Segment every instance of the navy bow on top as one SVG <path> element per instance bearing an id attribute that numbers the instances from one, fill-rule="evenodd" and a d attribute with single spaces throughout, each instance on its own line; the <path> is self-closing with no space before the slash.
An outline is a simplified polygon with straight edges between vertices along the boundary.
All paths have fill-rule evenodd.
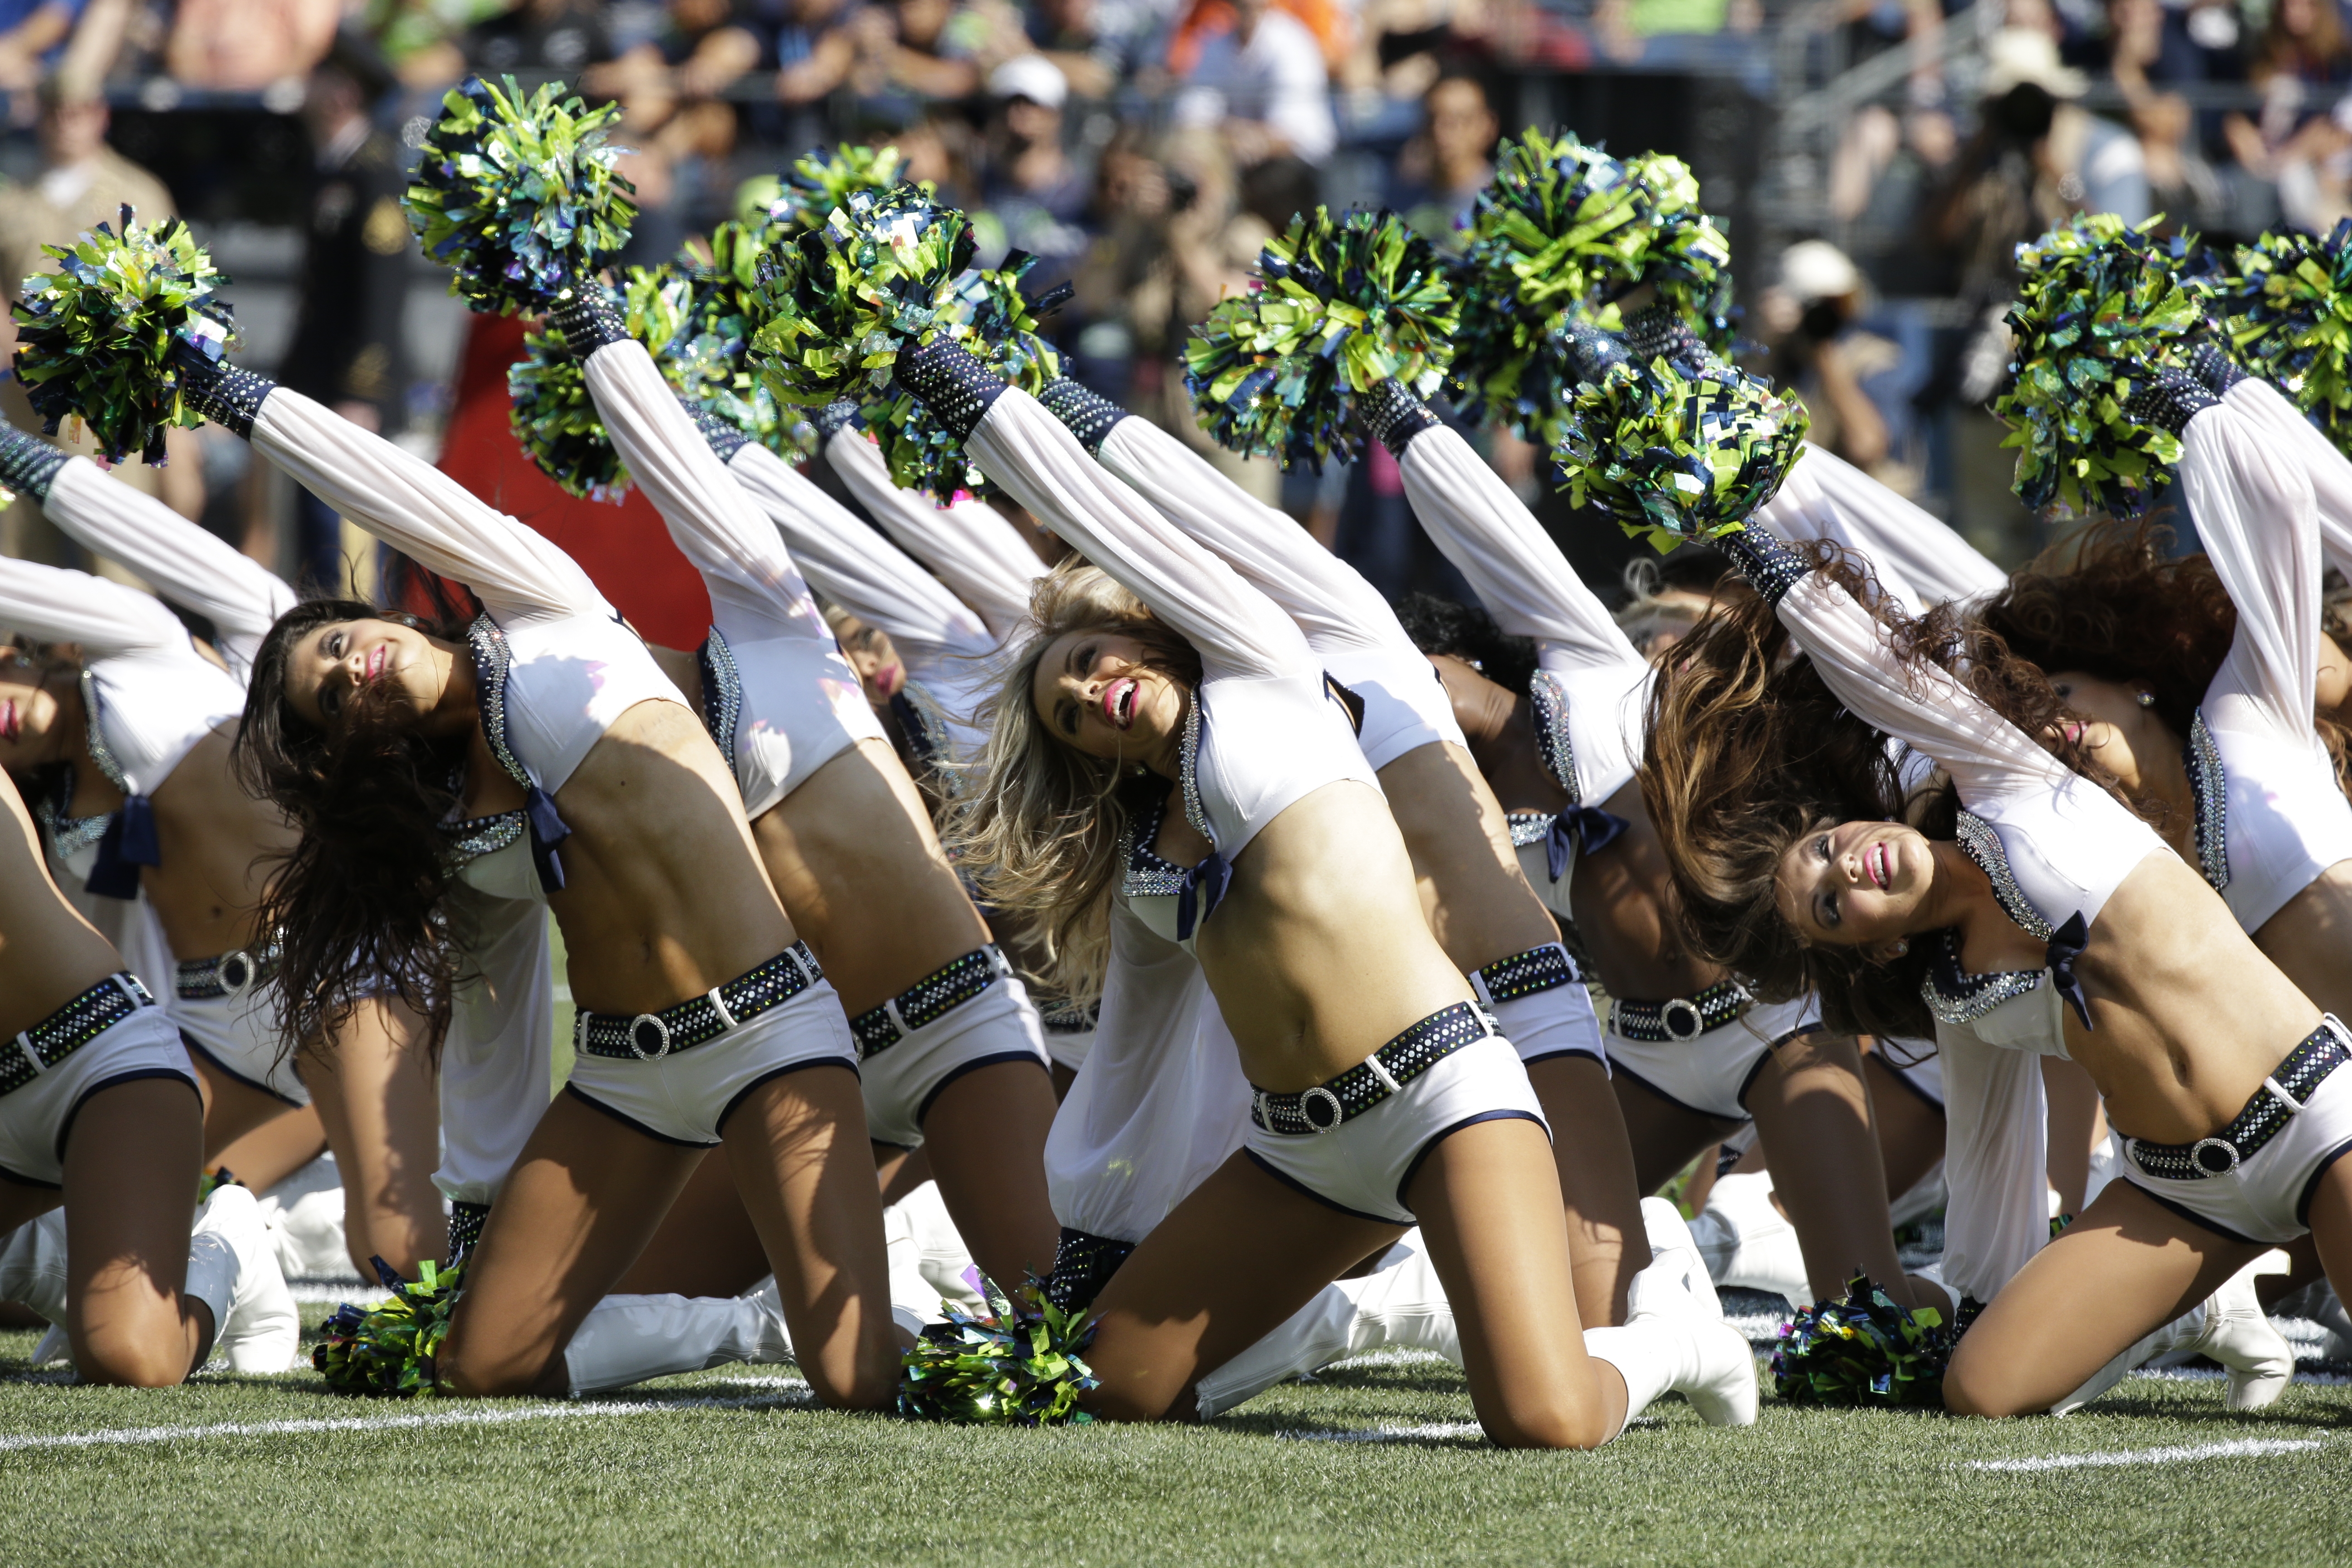
<path id="1" fill-rule="evenodd" d="M 2073 967 L 2087 946 L 2087 923 L 2079 910 L 2052 932 L 2047 944 L 2048 963 L 2055 985 L 2087 1031 L 2093 1027 L 2084 993 Z"/>
<path id="2" fill-rule="evenodd" d="M 1564 875 L 1579 845 L 1586 855 L 1600 851 L 1626 830 L 1627 820 L 1600 808 L 1572 805 L 1562 809 L 1549 825 L 1546 840 L 1548 867 L 1551 880 L 1558 882 Z"/>
<path id="3" fill-rule="evenodd" d="M 140 891 L 140 867 L 161 866 L 160 842 L 150 798 L 130 794 L 114 815 L 98 845 L 95 864 L 84 885 L 94 895 L 126 900 L 135 899 Z"/>

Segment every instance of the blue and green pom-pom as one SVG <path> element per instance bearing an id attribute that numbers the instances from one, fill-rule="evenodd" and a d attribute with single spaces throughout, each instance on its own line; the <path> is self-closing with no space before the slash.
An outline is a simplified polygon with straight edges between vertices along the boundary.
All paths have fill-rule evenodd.
<path id="1" fill-rule="evenodd" d="M 1679 314 L 1708 349 L 1724 357 L 1733 353 L 1736 336 L 1732 313 L 1733 281 L 1729 242 L 1715 220 L 1701 205 L 1699 181 L 1681 159 L 1652 152 L 1626 161 L 1628 174 L 1647 197 L 1649 232 L 1643 253 L 1641 281 L 1654 286 L 1659 298 Z M 1604 315 L 1596 317 L 1597 324 L 1614 330 L 1618 323 Z"/>
<path id="2" fill-rule="evenodd" d="M 2237 247 L 2233 269 L 2216 279 L 2208 311 L 2221 326 L 2232 357 L 2252 374 L 2271 382 L 2294 402 L 2339 448 L 2352 453 L 2352 218 L 2346 218 L 2325 237 L 2299 232 L 2266 232 L 2252 245 Z"/>
<path id="3" fill-rule="evenodd" d="M 1647 365 L 1617 363 L 1578 390 L 1568 426 L 1552 453 L 1574 506 L 1595 505 L 1616 520 L 1631 537 L 1645 537 L 1662 553 L 1685 542 L 1732 533 L 1775 494 L 1788 471 L 1801 456 L 1809 418 L 1801 403 L 1777 395 L 1768 382 L 1715 359 L 1696 366 L 1658 360 Z"/>
<path id="4" fill-rule="evenodd" d="M 1941 1406 L 1943 1378 L 1961 1331 L 1946 1323 L 1943 1313 L 1933 1308 L 1904 1309 L 1865 1276 L 1855 1276 L 1843 1297 L 1801 1309 L 1786 1326 L 1769 1361 L 1777 1396 L 1788 1403 L 1839 1406 L 1934 1408 Z"/>
<path id="5" fill-rule="evenodd" d="M 983 1276 L 978 1279 L 985 1308 L 977 1314 L 943 1301 L 948 1321 L 926 1326 L 916 1345 L 904 1355 L 897 1412 L 908 1419 L 1030 1426 L 1090 1424 L 1092 1415 L 1078 1407 L 1079 1396 L 1099 1384 L 1082 1357 L 1095 1332 L 1084 1311 L 1067 1311 L 1050 1303 L 1034 1276 L 1012 1298 Z"/>
<path id="6" fill-rule="evenodd" d="M 774 179 L 772 191 L 761 191 L 767 226 L 786 237 L 818 227 L 855 193 L 883 194 L 901 184 L 904 159 L 896 146 L 871 147 L 840 144 L 830 153 L 814 150 L 795 160 L 783 174 Z M 929 195 L 930 188 L 927 184 L 917 187 Z"/>
<path id="7" fill-rule="evenodd" d="M 217 294 L 225 281 L 179 218 L 142 226 L 125 205 L 117 229 L 103 222 L 68 246 L 42 246 L 53 269 L 27 277 L 13 313 L 18 334 L 14 372 L 50 435 L 68 417 L 79 416 L 110 462 L 138 456 L 152 465 L 163 461 L 166 428 L 196 426 L 204 421 L 182 401 L 180 369 L 192 355 L 217 364 L 236 337 L 230 307 Z"/>
<path id="8" fill-rule="evenodd" d="M 545 312 L 563 288 L 590 279 L 623 249 L 635 215 L 632 184 L 613 171 L 619 151 L 605 141 L 621 110 L 611 104 L 592 110 L 551 82 L 526 98 L 510 77 L 503 89 L 476 76 L 445 96 L 443 113 L 425 135 L 421 163 L 405 195 L 410 222 L 427 257 L 453 268 L 451 290 L 476 310 L 501 314 Z"/>
<path id="9" fill-rule="evenodd" d="M 446 1334 L 461 1286 L 462 1262 L 441 1266 L 428 1259 L 418 1262 L 419 1280 L 407 1283 L 380 1258 L 372 1260 L 392 1298 L 369 1309 L 345 1302 L 324 1322 L 322 1342 L 314 1349 L 312 1362 L 333 1394 L 405 1398 L 436 1391 L 436 1357 Z"/>
<path id="10" fill-rule="evenodd" d="M 691 282 L 675 332 L 653 353 L 666 377 L 681 395 L 780 455 L 796 460 L 814 453 L 817 438 L 814 426 L 804 411 L 780 405 L 750 365 L 750 345 L 761 319 L 759 272 L 766 237 L 763 231 L 732 222 L 720 225 L 708 239 L 709 259 L 684 253 L 673 266 Z"/>
<path id="11" fill-rule="evenodd" d="M 1066 283 L 1034 302 L 1020 290 L 1021 280 L 1034 264 L 1035 258 L 1015 250 L 1001 268 L 968 271 L 955 281 L 947 330 L 966 349 L 1011 384 L 1034 396 L 1061 374 L 1059 354 L 1042 334 L 1040 318 L 1059 307 L 1072 290 Z M 981 494 L 991 488 L 984 477 L 969 464 L 959 440 L 911 395 L 894 386 L 890 396 L 864 404 L 860 416 L 875 438 L 898 487 L 919 490 L 944 505 L 961 489 Z"/>
<path id="12" fill-rule="evenodd" d="M 2011 426 L 2003 445 L 2020 449 L 2013 489 L 2032 509 L 2063 506 L 2074 513 L 2134 518 L 2148 510 L 2181 454 L 2179 438 L 2167 430 L 2140 424 L 2125 414 L 2125 403 L 2161 370 L 2182 369 L 2206 324 L 2204 308 L 2210 283 L 2183 271 L 2192 247 L 2186 237 L 2158 237 L 2155 217 L 2134 228 L 2114 215 L 2084 215 L 2017 248 L 2021 296 L 2007 318 L 2012 335 L 2012 387 L 1995 402 L 1994 411 Z"/>
<path id="13" fill-rule="evenodd" d="M 1422 397 L 1435 393 L 1452 356 L 1459 320 L 1451 278 L 1440 252 L 1391 212 L 1354 211 L 1339 219 L 1319 206 L 1264 247 L 1254 289 L 1221 300 L 1186 344 L 1187 384 L 1202 425 L 1222 447 L 1318 468 L 1328 460 L 1360 456 L 1363 439 L 1352 416 L 1352 398 L 1393 378 Z"/>

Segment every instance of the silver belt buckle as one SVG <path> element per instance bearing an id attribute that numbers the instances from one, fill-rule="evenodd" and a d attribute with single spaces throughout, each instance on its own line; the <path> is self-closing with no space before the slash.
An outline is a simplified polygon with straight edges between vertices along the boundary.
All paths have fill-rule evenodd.
<path id="1" fill-rule="evenodd" d="M 1699 1037 L 1706 1029 L 1703 1009 L 1695 1002 L 1685 998 L 1671 998 L 1659 1005 L 1659 1024 L 1670 1039 L 1679 1043 L 1686 1043 Z M 1683 1019 L 1687 1019 L 1687 1028 L 1677 1026 Z"/>
<path id="2" fill-rule="evenodd" d="M 1299 1114 L 1311 1131 L 1318 1135 L 1336 1129 L 1344 1121 L 1346 1115 L 1345 1106 L 1337 1094 L 1327 1087 L 1318 1085 L 1299 1094 Z M 1306 1109 L 1318 1095 L 1331 1105 L 1332 1120 L 1328 1126 L 1316 1121 Z"/>
<path id="3" fill-rule="evenodd" d="M 247 990 L 255 979 L 257 964 L 248 951 L 240 949 L 221 956 L 215 964 L 215 980 L 229 997 L 239 997 Z M 232 965 L 236 966 L 235 978 L 232 978 Z"/>
<path id="4" fill-rule="evenodd" d="M 648 1013 L 635 1016 L 628 1025 L 626 1038 L 631 1052 L 639 1061 L 653 1062 L 667 1057 L 671 1048 L 671 1032 L 665 1021 L 656 1015 Z M 651 1024 L 659 1036 L 659 1049 L 649 1054 L 640 1047 L 638 1034 L 639 1026 Z"/>
<path id="5" fill-rule="evenodd" d="M 2189 1161 L 2192 1166 L 2206 1177 L 2218 1177 L 2235 1172 L 2242 1158 L 2234 1143 L 2218 1137 L 2206 1137 L 2199 1140 L 2189 1147 Z M 2228 1156 L 2228 1163 L 2217 1170 L 2206 1165 L 2202 1153 L 2209 1146 L 2224 1151 Z"/>

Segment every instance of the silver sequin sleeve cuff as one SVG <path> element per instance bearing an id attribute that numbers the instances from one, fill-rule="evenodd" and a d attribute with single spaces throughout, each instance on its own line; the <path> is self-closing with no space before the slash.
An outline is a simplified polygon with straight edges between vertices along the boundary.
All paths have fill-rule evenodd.
<path id="1" fill-rule="evenodd" d="M 1701 363 L 1713 357 L 1710 352 L 1673 308 L 1661 300 L 1643 309 L 1627 321 L 1623 334 L 1628 351 L 1635 361 L 1645 364 L 1659 358 Z"/>
<path id="2" fill-rule="evenodd" d="M 693 419 L 698 431 L 715 454 L 724 462 L 730 460 L 751 438 L 740 428 L 681 395 L 678 401 Z"/>
<path id="3" fill-rule="evenodd" d="M 856 422 L 859 415 L 858 404 L 849 399 L 840 399 L 824 407 L 815 414 L 814 423 L 822 441 L 827 442 L 841 430 Z"/>
<path id="4" fill-rule="evenodd" d="M 2219 399 L 2199 378 L 2183 370 L 2164 370 L 2124 403 L 2123 413 L 2132 421 L 2179 436 L 2195 415 L 2218 405 Z"/>
<path id="5" fill-rule="evenodd" d="M 1090 455 L 1099 456 L 1100 447 L 1119 420 L 1128 416 L 1126 411 L 1075 381 L 1064 377 L 1048 384 L 1039 395 L 1039 402 L 1074 434 Z"/>
<path id="6" fill-rule="evenodd" d="M 1412 439 L 1424 430 L 1436 427 L 1443 422 L 1402 383 L 1392 378 L 1377 383 L 1357 399 L 1358 416 L 1365 429 L 1400 460 Z"/>
<path id="7" fill-rule="evenodd" d="M 0 426 L 0 484 L 22 496 L 28 496 L 37 502 L 46 500 L 58 472 L 69 458 L 69 454 L 11 426 Z"/>
<path id="8" fill-rule="evenodd" d="M 249 439 L 263 402 L 278 384 L 267 378 L 226 363 L 199 361 L 182 371 L 182 393 L 187 405 L 204 417 L 239 437 Z"/>
<path id="9" fill-rule="evenodd" d="M 1752 523 L 1715 542 L 1754 589 L 1770 605 L 1776 606 L 1790 589 L 1813 570 L 1808 563 L 1776 536 L 1759 525 Z"/>
<path id="10" fill-rule="evenodd" d="M 2206 389 L 2217 396 L 2224 395 L 2231 386 L 2247 378 L 2247 373 L 2231 360 L 2221 349 L 2210 342 L 2200 344 L 2190 352 L 2189 362 L 2190 372 Z"/>
<path id="11" fill-rule="evenodd" d="M 573 287 L 548 314 L 548 322 L 561 332 L 575 358 L 583 361 L 603 346 L 627 339 L 628 333 L 619 303 L 607 286 L 593 280 Z"/>
<path id="12" fill-rule="evenodd" d="M 960 442 L 967 439 L 1005 385 L 1004 379 L 960 345 L 943 336 L 922 347 L 899 354 L 897 364 L 897 383 L 925 405 L 931 415 Z"/>
<path id="13" fill-rule="evenodd" d="M 1562 329 L 1558 339 L 1575 382 L 1598 384 L 1611 366 L 1626 363 L 1630 357 L 1625 342 L 1616 336 L 1587 321 L 1574 321 Z"/>

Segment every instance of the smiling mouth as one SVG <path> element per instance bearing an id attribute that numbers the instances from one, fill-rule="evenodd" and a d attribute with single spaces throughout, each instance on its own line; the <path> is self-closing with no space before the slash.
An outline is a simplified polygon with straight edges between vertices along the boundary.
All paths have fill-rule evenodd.
<path id="1" fill-rule="evenodd" d="M 388 662 L 389 649 L 387 645 L 380 645 L 370 653 L 366 663 L 364 679 L 371 683 L 380 677 Z"/>
<path id="2" fill-rule="evenodd" d="M 1139 684 L 1130 677 L 1114 682 L 1105 690 L 1101 703 L 1107 721 L 1120 731 L 1127 731 L 1132 725 Z"/>
<path id="3" fill-rule="evenodd" d="M 1891 882 L 1890 857 L 1886 842 L 1881 841 L 1869 847 L 1864 857 L 1865 869 L 1872 879 L 1881 890 L 1887 890 Z"/>
<path id="4" fill-rule="evenodd" d="M 874 678 L 874 683 L 877 691 L 886 699 L 895 695 L 902 680 L 902 668 L 897 665 L 890 665 L 878 669 Z"/>

